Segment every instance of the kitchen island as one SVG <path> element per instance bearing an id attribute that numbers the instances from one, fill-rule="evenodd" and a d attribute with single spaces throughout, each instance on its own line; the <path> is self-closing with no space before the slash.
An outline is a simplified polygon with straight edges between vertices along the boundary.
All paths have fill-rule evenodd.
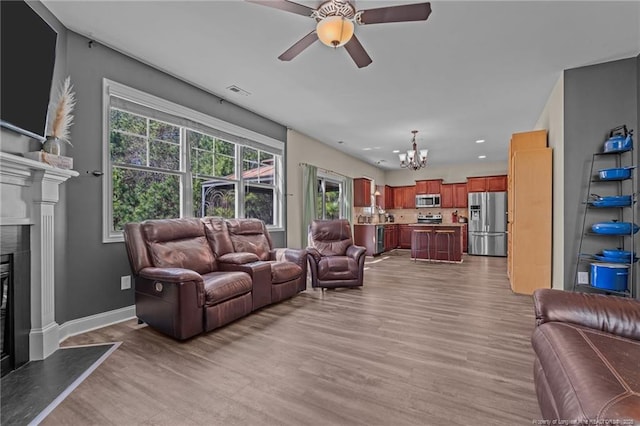
<path id="1" fill-rule="evenodd" d="M 411 258 L 425 260 L 451 262 L 462 262 L 463 242 L 462 231 L 465 224 L 459 223 L 449 223 L 445 224 L 411 224 L 412 231 L 411 246 Z"/>

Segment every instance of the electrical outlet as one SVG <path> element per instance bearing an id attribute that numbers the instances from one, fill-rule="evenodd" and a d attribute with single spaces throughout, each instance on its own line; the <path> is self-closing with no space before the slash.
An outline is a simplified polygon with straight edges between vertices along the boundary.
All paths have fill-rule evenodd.
<path id="1" fill-rule="evenodd" d="M 587 272 L 578 272 L 578 284 L 589 284 L 589 273 Z"/>
<path id="2" fill-rule="evenodd" d="M 122 276 L 121 279 L 121 290 L 131 289 L 131 276 L 129 275 L 125 276 Z"/>

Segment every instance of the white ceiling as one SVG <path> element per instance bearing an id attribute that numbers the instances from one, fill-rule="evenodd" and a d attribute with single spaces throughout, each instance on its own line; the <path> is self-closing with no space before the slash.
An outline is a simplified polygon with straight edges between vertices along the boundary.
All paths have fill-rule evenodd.
<path id="1" fill-rule="evenodd" d="M 431 2 L 432 13 L 427 21 L 356 26 L 356 34 L 374 62 L 359 70 L 342 47 L 335 50 L 317 42 L 290 62 L 280 62 L 277 57 L 315 27 L 313 19 L 240 0 L 218 1 L 43 1 L 44 5 L 70 29 L 134 57 L 226 99 L 381 168 L 397 168 L 398 158 L 391 150 L 410 148 L 411 130 L 418 129 L 418 148 L 428 148 L 432 165 L 506 160 L 508 142 L 512 132 L 532 130 L 562 70 L 639 55 L 640 51 L 640 2 L 577 2 L 507 1 Z M 410 3 L 418 1 L 357 1 L 357 10 Z M 225 89 L 233 84 L 251 93 L 249 97 L 235 94 Z M 314 8 L 321 2 L 299 1 Z M 475 144 L 476 139 L 486 139 L 484 144 Z"/>

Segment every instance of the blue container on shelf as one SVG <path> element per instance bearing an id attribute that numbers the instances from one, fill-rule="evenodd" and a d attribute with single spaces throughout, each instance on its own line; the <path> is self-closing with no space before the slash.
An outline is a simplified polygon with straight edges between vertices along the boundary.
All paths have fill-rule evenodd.
<path id="1" fill-rule="evenodd" d="M 590 284 L 592 286 L 600 289 L 616 291 L 626 291 L 627 287 L 629 271 L 629 266 L 627 265 L 612 263 L 591 263 Z"/>
<path id="2" fill-rule="evenodd" d="M 637 233 L 640 228 L 635 224 L 628 222 L 623 222 L 612 221 L 608 222 L 599 222 L 592 225 L 592 231 L 597 234 L 610 235 L 629 235 Z"/>
<path id="3" fill-rule="evenodd" d="M 631 206 L 632 202 L 632 195 L 608 196 L 601 197 L 594 194 L 593 193 L 592 198 L 591 205 L 595 207 L 624 207 Z"/>
<path id="4" fill-rule="evenodd" d="M 600 180 L 621 180 L 630 179 L 632 171 L 636 166 L 631 166 L 629 167 L 625 167 L 602 169 L 598 171 Z"/>
<path id="5" fill-rule="evenodd" d="M 622 125 L 615 128 L 610 131 L 610 136 L 604 145 L 604 153 L 622 152 L 627 151 L 632 149 L 633 145 L 632 136 L 633 130 L 627 131 L 626 125 Z"/>

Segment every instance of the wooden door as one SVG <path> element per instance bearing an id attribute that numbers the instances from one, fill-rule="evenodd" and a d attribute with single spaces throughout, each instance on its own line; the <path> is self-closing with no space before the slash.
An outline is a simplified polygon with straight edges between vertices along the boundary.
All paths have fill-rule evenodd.
<path id="1" fill-rule="evenodd" d="M 404 194 L 403 187 L 395 187 L 393 191 L 394 208 L 398 209 L 403 207 L 404 198 Z"/>
<path id="2" fill-rule="evenodd" d="M 405 249 L 411 248 L 411 235 L 413 227 L 412 227 L 408 225 L 399 225 L 399 247 L 402 248 L 407 248 Z"/>
<path id="3" fill-rule="evenodd" d="M 455 205 L 454 184 L 442 184 L 440 189 L 441 201 L 441 208 L 449 208 L 458 207 Z"/>
<path id="4" fill-rule="evenodd" d="M 427 192 L 427 181 L 425 180 L 419 180 L 421 181 L 416 181 L 416 194 L 427 194 L 430 192 Z"/>
<path id="5" fill-rule="evenodd" d="M 460 208 L 468 208 L 468 200 L 467 183 L 458 183 L 453 185 L 453 197 L 454 203 L 453 207 Z"/>

